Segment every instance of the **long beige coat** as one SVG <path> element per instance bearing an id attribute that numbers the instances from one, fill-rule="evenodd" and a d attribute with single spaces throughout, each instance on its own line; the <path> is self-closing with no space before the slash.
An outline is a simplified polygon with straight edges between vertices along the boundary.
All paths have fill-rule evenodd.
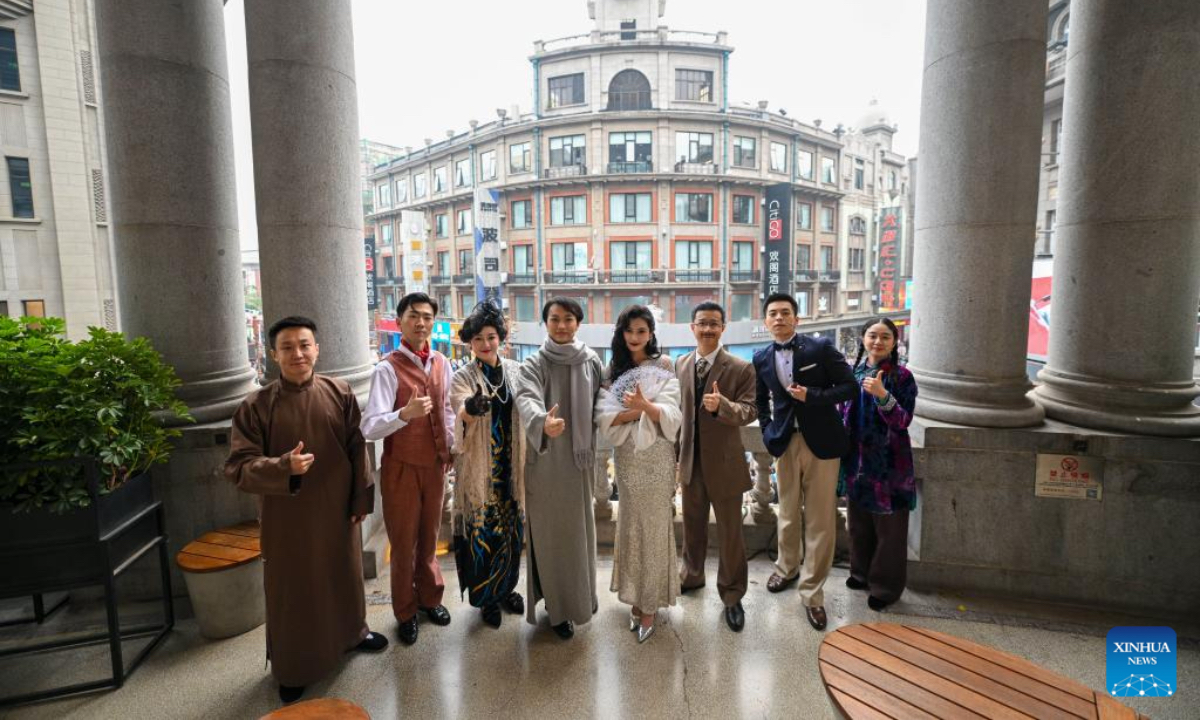
<path id="1" fill-rule="evenodd" d="M 455 528 L 461 519 L 481 507 L 489 498 L 491 478 L 491 410 L 469 425 L 458 417 L 468 399 L 473 396 L 479 387 L 484 386 L 482 372 L 472 361 L 455 372 L 451 380 L 450 403 L 455 416 L 452 454 L 455 473 L 453 512 Z M 520 364 L 514 360 L 501 359 L 503 370 L 509 389 L 514 395 L 511 412 L 513 443 L 511 462 L 512 494 L 524 514 L 526 437 L 522 428 L 515 393 L 516 378 Z"/>

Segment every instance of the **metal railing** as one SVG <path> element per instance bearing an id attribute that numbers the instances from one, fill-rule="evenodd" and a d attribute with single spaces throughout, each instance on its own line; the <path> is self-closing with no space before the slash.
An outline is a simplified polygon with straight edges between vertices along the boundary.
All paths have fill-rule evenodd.
<path id="1" fill-rule="evenodd" d="M 692 268 L 688 269 L 674 269 L 668 271 L 668 282 L 689 283 L 720 283 L 722 276 L 722 271 L 719 269 L 703 269 Z"/>
<path id="2" fill-rule="evenodd" d="M 543 174 L 545 178 L 551 179 L 558 178 L 583 176 L 587 175 L 587 168 L 585 164 L 580 163 L 570 165 L 549 167 L 545 168 Z"/>
<path id="3" fill-rule="evenodd" d="M 698 163 L 700 162 L 692 162 L 680 161 L 675 164 L 675 172 L 687 174 L 717 174 L 717 166 L 712 162 Z"/>
<path id="4" fill-rule="evenodd" d="M 839 270 L 821 270 L 819 274 L 819 280 L 822 282 L 835 282 L 840 281 L 841 274 Z"/>
<path id="5" fill-rule="evenodd" d="M 543 273 L 543 282 L 546 284 L 558 285 L 573 284 L 594 284 L 595 278 L 593 271 L 589 270 L 563 270 L 561 271 L 551 271 Z"/>
<path id="6" fill-rule="evenodd" d="M 536 285 L 537 277 L 535 273 L 510 273 L 507 277 L 507 283 L 514 285 Z"/>
<path id="7" fill-rule="evenodd" d="M 455 274 L 453 277 L 453 284 L 474 284 L 475 280 L 475 274 Z"/>
<path id="8" fill-rule="evenodd" d="M 815 282 L 818 277 L 818 272 L 814 270 L 799 269 L 796 270 L 794 278 L 796 282 Z"/>
<path id="9" fill-rule="evenodd" d="M 607 173 L 612 174 L 643 173 L 649 173 L 653 172 L 653 163 L 650 161 L 633 161 L 629 162 L 609 162 L 607 166 Z"/>
<path id="10" fill-rule="evenodd" d="M 747 282 L 757 282 L 761 281 L 761 270 L 739 270 L 735 269 L 730 272 L 730 282 L 734 283 Z"/>
<path id="11" fill-rule="evenodd" d="M 665 277 L 665 272 L 661 270 L 631 268 L 627 269 L 605 270 L 599 271 L 599 282 L 606 284 L 633 284 L 662 283 Z"/>
<path id="12" fill-rule="evenodd" d="M 428 278 L 431 285 L 445 285 L 450 283 L 450 276 L 446 275 L 433 275 Z"/>

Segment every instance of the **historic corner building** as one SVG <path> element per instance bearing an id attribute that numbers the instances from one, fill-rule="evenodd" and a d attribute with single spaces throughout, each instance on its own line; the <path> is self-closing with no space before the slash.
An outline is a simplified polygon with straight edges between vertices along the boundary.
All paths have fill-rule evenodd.
<path id="1" fill-rule="evenodd" d="M 433 143 L 375 167 L 374 206 L 365 223 L 375 247 L 376 320 L 381 350 L 396 343 L 394 309 L 403 292 L 422 289 L 438 299 L 447 321 L 434 335 L 448 351 L 456 319 L 465 316 L 486 291 L 482 278 L 490 276 L 517 327 L 512 343 L 521 358 L 541 344 L 540 307 L 545 299 L 558 294 L 576 298 L 587 312 L 580 337 L 601 352 L 610 344 L 611 324 L 630 303 L 661 307 L 660 343 L 677 354 L 695 344 L 688 326 L 693 305 L 712 299 L 726 306 L 731 324 L 724 338 L 733 351 L 746 357 L 768 338 L 761 327 L 761 300 L 770 285 L 795 295 L 808 332 L 838 337 L 849 347 L 864 317 L 881 310 L 905 321 L 906 278 L 911 277 L 911 232 L 906 232 L 908 183 L 907 160 L 891 149 L 896 128 L 874 102 L 855 129 L 824 129 L 769 110 L 767 102 L 733 104 L 729 91 L 731 48 L 724 33 L 683 32 L 660 26 L 665 1 L 587 3 L 595 26 L 589 34 L 536 43 L 532 57 L 534 112 L 498 111 L 498 119 Z M 767 193 L 782 193 L 786 225 L 767 227 Z M 495 251 L 478 242 L 494 231 Z M 783 261 L 766 246 L 784 244 Z M 480 214 L 477 198 L 497 210 Z"/>

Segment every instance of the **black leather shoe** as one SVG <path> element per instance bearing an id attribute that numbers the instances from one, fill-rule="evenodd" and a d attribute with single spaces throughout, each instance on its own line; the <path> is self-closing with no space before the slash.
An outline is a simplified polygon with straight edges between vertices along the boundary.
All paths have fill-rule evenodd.
<path id="1" fill-rule="evenodd" d="M 554 631 L 561 639 L 569 639 L 573 637 L 574 633 L 574 627 L 572 621 L 563 621 L 565 622 L 553 626 Z"/>
<path id="2" fill-rule="evenodd" d="M 877 612 L 882 610 L 892 603 L 884 600 L 870 594 L 867 601 L 869 608 Z"/>
<path id="3" fill-rule="evenodd" d="M 827 616 L 823 606 L 809 606 L 805 608 L 807 621 L 815 630 L 824 630 L 827 624 Z"/>
<path id="4" fill-rule="evenodd" d="M 745 622 L 745 616 L 744 609 L 740 601 L 731 606 L 726 606 L 724 614 L 725 620 L 730 629 L 735 632 L 742 632 Z"/>
<path id="5" fill-rule="evenodd" d="M 419 608 L 428 618 L 433 623 L 440 626 L 445 626 L 451 623 L 451 619 L 450 614 L 443 604 L 432 608 Z"/>
<path id="6" fill-rule="evenodd" d="M 847 579 L 845 584 L 849 588 L 855 590 L 863 590 L 868 589 L 869 584 L 851 575 Z"/>
<path id="7" fill-rule="evenodd" d="M 525 612 L 525 608 L 523 598 L 518 592 L 512 592 L 502 599 L 500 604 L 504 609 L 513 614 L 521 614 Z"/>
<path id="8" fill-rule="evenodd" d="M 368 632 L 368 635 L 357 645 L 353 649 L 354 651 L 375 653 L 380 652 L 387 648 L 389 643 L 385 636 L 378 633 Z"/>
<path id="9" fill-rule="evenodd" d="M 398 636 L 402 643 L 406 645 L 411 645 L 415 643 L 418 636 L 418 624 L 416 614 L 408 620 L 401 622 L 398 629 Z"/>
<path id="10" fill-rule="evenodd" d="M 681 583 L 680 588 L 680 594 L 685 594 L 697 590 L 704 588 L 706 584 L 705 582 L 700 582 L 702 583 L 696 585 L 686 586 Z"/>
<path id="11" fill-rule="evenodd" d="M 305 690 L 305 686 L 291 686 L 279 685 L 279 696 L 281 701 L 287 705 L 298 700 L 303 694 Z"/>
<path id="12" fill-rule="evenodd" d="M 502 621 L 502 615 L 498 604 L 490 604 L 481 608 L 482 618 L 486 624 L 494 628 L 500 628 Z"/>

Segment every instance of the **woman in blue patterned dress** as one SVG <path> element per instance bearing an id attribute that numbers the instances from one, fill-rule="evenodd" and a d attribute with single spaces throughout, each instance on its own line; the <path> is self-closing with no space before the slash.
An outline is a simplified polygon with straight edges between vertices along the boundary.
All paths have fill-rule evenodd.
<path id="1" fill-rule="evenodd" d="M 906 585 L 908 512 L 915 507 L 916 497 L 911 444 L 907 429 L 912 419 L 918 388 L 912 374 L 899 363 L 897 348 L 897 328 L 889 318 L 870 319 L 863 327 L 853 373 L 860 386 L 858 395 L 841 408 L 852 446 L 841 462 L 838 492 L 847 499 L 851 570 L 846 583 L 849 588 L 869 590 L 868 605 L 874 610 L 880 610 L 899 599 Z"/>
<path id="2" fill-rule="evenodd" d="M 454 372 L 450 392 L 451 405 L 456 415 L 453 450 L 455 471 L 452 524 L 460 591 L 468 593 L 470 605 L 481 609 L 484 622 L 498 628 L 502 619 L 501 608 L 517 615 L 524 612 L 523 596 L 514 591 L 518 581 L 523 535 L 525 442 L 511 385 L 520 364 L 500 357 L 499 352 L 508 332 L 502 312 L 490 303 L 480 303 L 462 325 L 460 339 L 471 346 L 475 359 Z"/>

